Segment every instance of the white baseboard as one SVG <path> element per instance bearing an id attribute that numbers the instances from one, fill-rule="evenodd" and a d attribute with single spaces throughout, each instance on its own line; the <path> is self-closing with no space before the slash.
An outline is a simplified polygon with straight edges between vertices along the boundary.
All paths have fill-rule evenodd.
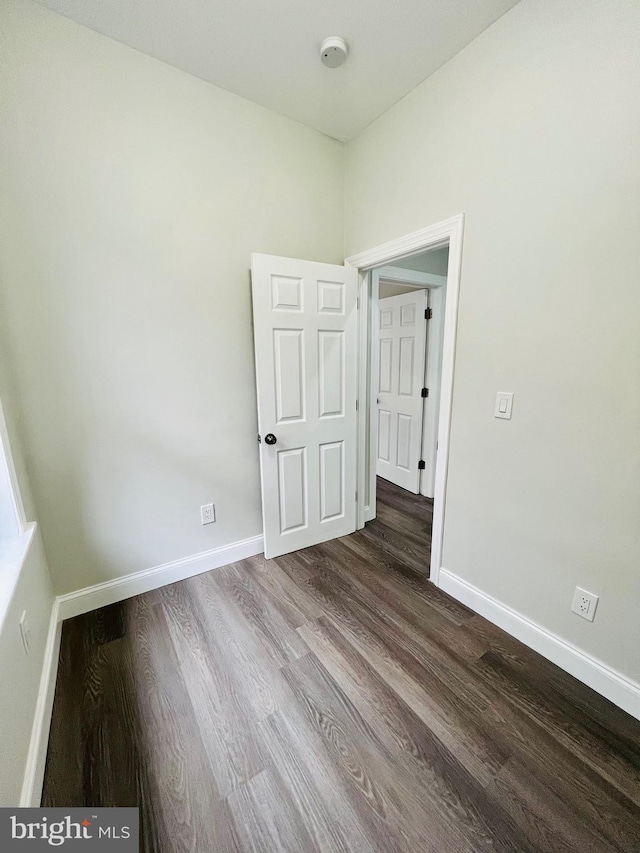
<path id="1" fill-rule="evenodd" d="M 64 620 L 126 599 L 199 574 L 263 553 L 264 549 L 263 536 L 259 535 L 182 559 L 78 590 L 58 597 L 58 619 Z"/>
<path id="2" fill-rule="evenodd" d="M 364 519 L 365 523 L 372 520 L 376 518 L 376 510 L 375 506 L 365 506 L 364 511 Z"/>
<path id="3" fill-rule="evenodd" d="M 640 720 L 640 685 L 536 623 L 492 597 L 448 570 L 441 568 L 439 578 L 439 588 L 501 628 L 593 689 L 636 718 Z"/>
<path id="4" fill-rule="evenodd" d="M 20 807 L 40 807 L 54 695 L 58 665 L 61 634 L 61 624 L 58 617 L 58 601 L 54 600 L 50 618 L 35 714 L 20 800 Z"/>

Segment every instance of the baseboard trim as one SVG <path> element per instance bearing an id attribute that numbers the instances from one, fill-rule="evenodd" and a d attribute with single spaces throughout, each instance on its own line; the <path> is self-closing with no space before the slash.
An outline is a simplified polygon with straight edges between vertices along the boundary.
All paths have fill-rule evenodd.
<path id="1" fill-rule="evenodd" d="M 536 623 L 446 569 L 441 568 L 438 587 L 521 641 L 636 718 L 640 720 L 640 685 Z"/>
<path id="2" fill-rule="evenodd" d="M 54 599 L 50 618 L 38 695 L 20 800 L 20 807 L 40 807 L 51 719 L 57 674 L 61 633 L 61 625 L 58 615 L 58 601 Z"/>
<path id="3" fill-rule="evenodd" d="M 182 559 L 164 564 L 116 579 L 84 588 L 58 597 L 58 617 L 60 621 L 88 612 L 199 574 L 263 553 L 264 549 L 263 535 L 259 535 Z"/>

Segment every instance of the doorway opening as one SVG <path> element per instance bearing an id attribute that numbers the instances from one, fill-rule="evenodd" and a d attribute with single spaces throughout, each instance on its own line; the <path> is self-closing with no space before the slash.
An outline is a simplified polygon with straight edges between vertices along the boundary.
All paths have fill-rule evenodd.
<path id="1" fill-rule="evenodd" d="M 453 380 L 453 372 L 463 225 L 462 215 L 346 260 L 360 272 L 359 376 L 357 529 L 375 520 L 392 548 L 403 551 L 403 561 L 438 585 L 441 565 Z"/>
<path id="2" fill-rule="evenodd" d="M 437 447 L 437 433 L 444 312 L 449 248 L 445 246 L 404 258 L 391 265 L 384 265 L 371 271 L 371 301 L 372 335 L 370 351 L 372 440 L 370 449 L 371 467 L 375 469 L 375 519 L 370 522 L 407 566 L 422 574 L 429 572 Z"/>

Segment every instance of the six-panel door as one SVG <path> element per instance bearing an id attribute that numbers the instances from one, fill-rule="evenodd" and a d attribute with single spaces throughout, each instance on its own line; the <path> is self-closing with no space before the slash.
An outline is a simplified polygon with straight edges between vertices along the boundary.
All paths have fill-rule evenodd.
<path id="1" fill-rule="evenodd" d="M 425 289 L 382 299 L 378 303 L 378 410 L 377 474 L 416 494 L 419 492 L 419 466 L 422 440 L 423 408 L 422 391 L 425 373 L 426 329 L 425 311 L 429 294 Z"/>
<path id="2" fill-rule="evenodd" d="M 261 435 L 260 456 L 265 544 L 265 555 L 270 558 L 353 532 L 355 528 L 357 327 L 356 310 L 357 273 L 354 269 L 255 253 L 252 257 L 252 280 L 259 429 Z M 267 433 L 275 437 L 275 444 L 266 444 Z"/>

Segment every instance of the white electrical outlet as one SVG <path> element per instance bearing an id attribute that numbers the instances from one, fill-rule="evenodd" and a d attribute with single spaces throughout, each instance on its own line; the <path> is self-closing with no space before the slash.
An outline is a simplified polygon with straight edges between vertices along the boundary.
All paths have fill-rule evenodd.
<path id="1" fill-rule="evenodd" d="M 214 523 L 216 519 L 215 516 L 215 509 L 214 504 L 211 503 L 201 506 L 201 522 L 203 525 L 207 524 Z"/>
<path id="2" fill-rule="evenodd" d="M 571 610 L 578 615 L 590 621 L 594 621 L 595 611 L 600 597 L 579 587 L 576 587 L 572 603 Z"/>
<path id="3" fill-rule="evenodd" d="M 24 610 L 20 618 L 19 625 L 24 649 L 26 655 L 29 655 L 31 642 L 31 629 L 27 617 L 27 612 Z"/>

